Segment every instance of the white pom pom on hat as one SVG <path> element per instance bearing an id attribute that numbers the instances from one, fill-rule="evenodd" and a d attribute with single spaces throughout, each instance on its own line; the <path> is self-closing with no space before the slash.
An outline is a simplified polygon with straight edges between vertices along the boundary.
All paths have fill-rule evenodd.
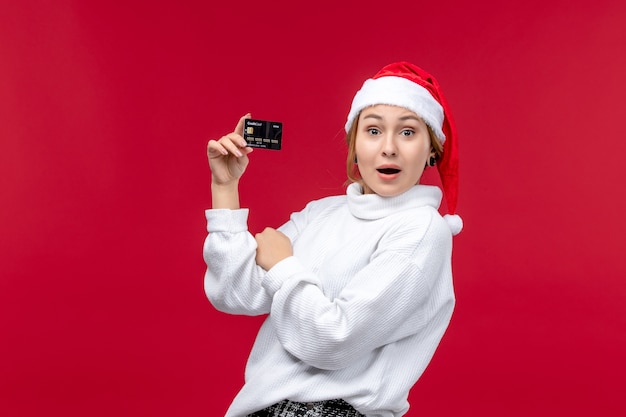
<path id="1" fill-rule="evenodd" d="M 461 231 L 463 227 L 463 223 L 462 219 L 459 215 L 455 214 L 446 214 L 443 216 L 447 223 L 453 235 L 457 235 Z"/>
<path id="2" fill-rule="evenodd" d="M 458 149 L 456 128 L 447 102 L 436 79 L 430 74 L 416 65 L 403 61 L 390 64 L 384 67 L 370 79 L 366 80 L 354 98 L 344 127 L 347 133 L 354 121 L 362 110 L 367 107 L 379 104 L 397 105 L 412 111 L 421 117 L 432 130 L 443 147 L 443 155 L 437 163 L 437 168 L 441 179 L 448 212 L 444 217 L 448 224 L 453 235 L 457 235 L 463 229 L 463 221 L 456 213 L 458 193 Z"/>

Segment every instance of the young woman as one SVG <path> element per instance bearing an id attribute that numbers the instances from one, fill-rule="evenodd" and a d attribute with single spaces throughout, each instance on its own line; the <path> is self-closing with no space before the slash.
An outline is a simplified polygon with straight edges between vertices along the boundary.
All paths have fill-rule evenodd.
<path id="1" fill-rule="evenodd" d="M 250 151 L 242 137 L 243 116 L 232 133 L 208 142 L 208 156 L 212 177 L 212 209 L 206 211 L 208 233 L 203 251 L 207 268 L 204 285 L 207 296 L 216 309 L 232 314 L 268 315 L 257 336 L 246 366 L 245 383 L 228 410 L 226 417 L 297 416 L 400 417 L 408 411 L 408 392 L 425 370 L 449 323 L 455 301 L 451 268 L 452 238 L 463 226 L 455 214 L 457 179 L 456 133 L 447 105 L 436 80 L 422 69 L 404 61 L 388 65 L 364 83 L 355 96 L 347 119 L 348 175 L 352 181 L 345 195 L 314 200 L 277 230 L 268 228 L 253 237 L 247 230 L 247 210 L 239 207 L 238 183 L 249 162 Z M 440 173 L 449 213 L 442 217 L 438 210 L 443 195 L 439 187 L 418 184 L 425 168 L 436 165 Z"/>

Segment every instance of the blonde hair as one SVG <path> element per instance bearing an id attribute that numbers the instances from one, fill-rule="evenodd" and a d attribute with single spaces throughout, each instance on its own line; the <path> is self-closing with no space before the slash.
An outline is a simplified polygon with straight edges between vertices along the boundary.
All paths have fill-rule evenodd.
<path id="1" fill-rule="evenodd" d="M 348 183 L 352 182 L 356 182 L 363 185 L 361 177 L 356 160 L 356 155 L 355 146 L 360 114 L 357 114 L 349 130 L 346 135 L 346 141 L 348 148 L 346 164 Z M 434 133 L 432 128 L 426 124 L 432 150 L 435 154 L 435 159 L 438 160 L 443 153 L 443 146 Z"/>

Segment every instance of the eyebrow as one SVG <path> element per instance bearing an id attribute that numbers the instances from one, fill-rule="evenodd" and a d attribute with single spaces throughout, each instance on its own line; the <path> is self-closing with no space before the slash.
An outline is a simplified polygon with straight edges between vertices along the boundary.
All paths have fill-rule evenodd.
<path id="1" fill-rule="evenodd" d="M 419 118 L 419 117 L 411 115 L 407 115 L 405 116 L 401 117 L 398 119 L 402 121 L 409 120 L 415 120 L 419 122 L 423 120 Z M 368 114 L 363 117 L 363 119 L 374 118 L 372 119 L 382 120 L 383 118 L 382 116 L 375 114 Z"/>

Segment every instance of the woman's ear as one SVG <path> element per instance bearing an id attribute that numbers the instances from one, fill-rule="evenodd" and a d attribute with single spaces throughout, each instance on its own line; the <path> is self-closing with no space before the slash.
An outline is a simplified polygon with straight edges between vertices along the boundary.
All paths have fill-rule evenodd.
<path id="1" fill-rule="evenodd" d="M 431 151 L 428 158 L 426 165 L 426 167 L 434 167 L 437 159 L 437 154 L 434 148 L 431 148 Z"/>

